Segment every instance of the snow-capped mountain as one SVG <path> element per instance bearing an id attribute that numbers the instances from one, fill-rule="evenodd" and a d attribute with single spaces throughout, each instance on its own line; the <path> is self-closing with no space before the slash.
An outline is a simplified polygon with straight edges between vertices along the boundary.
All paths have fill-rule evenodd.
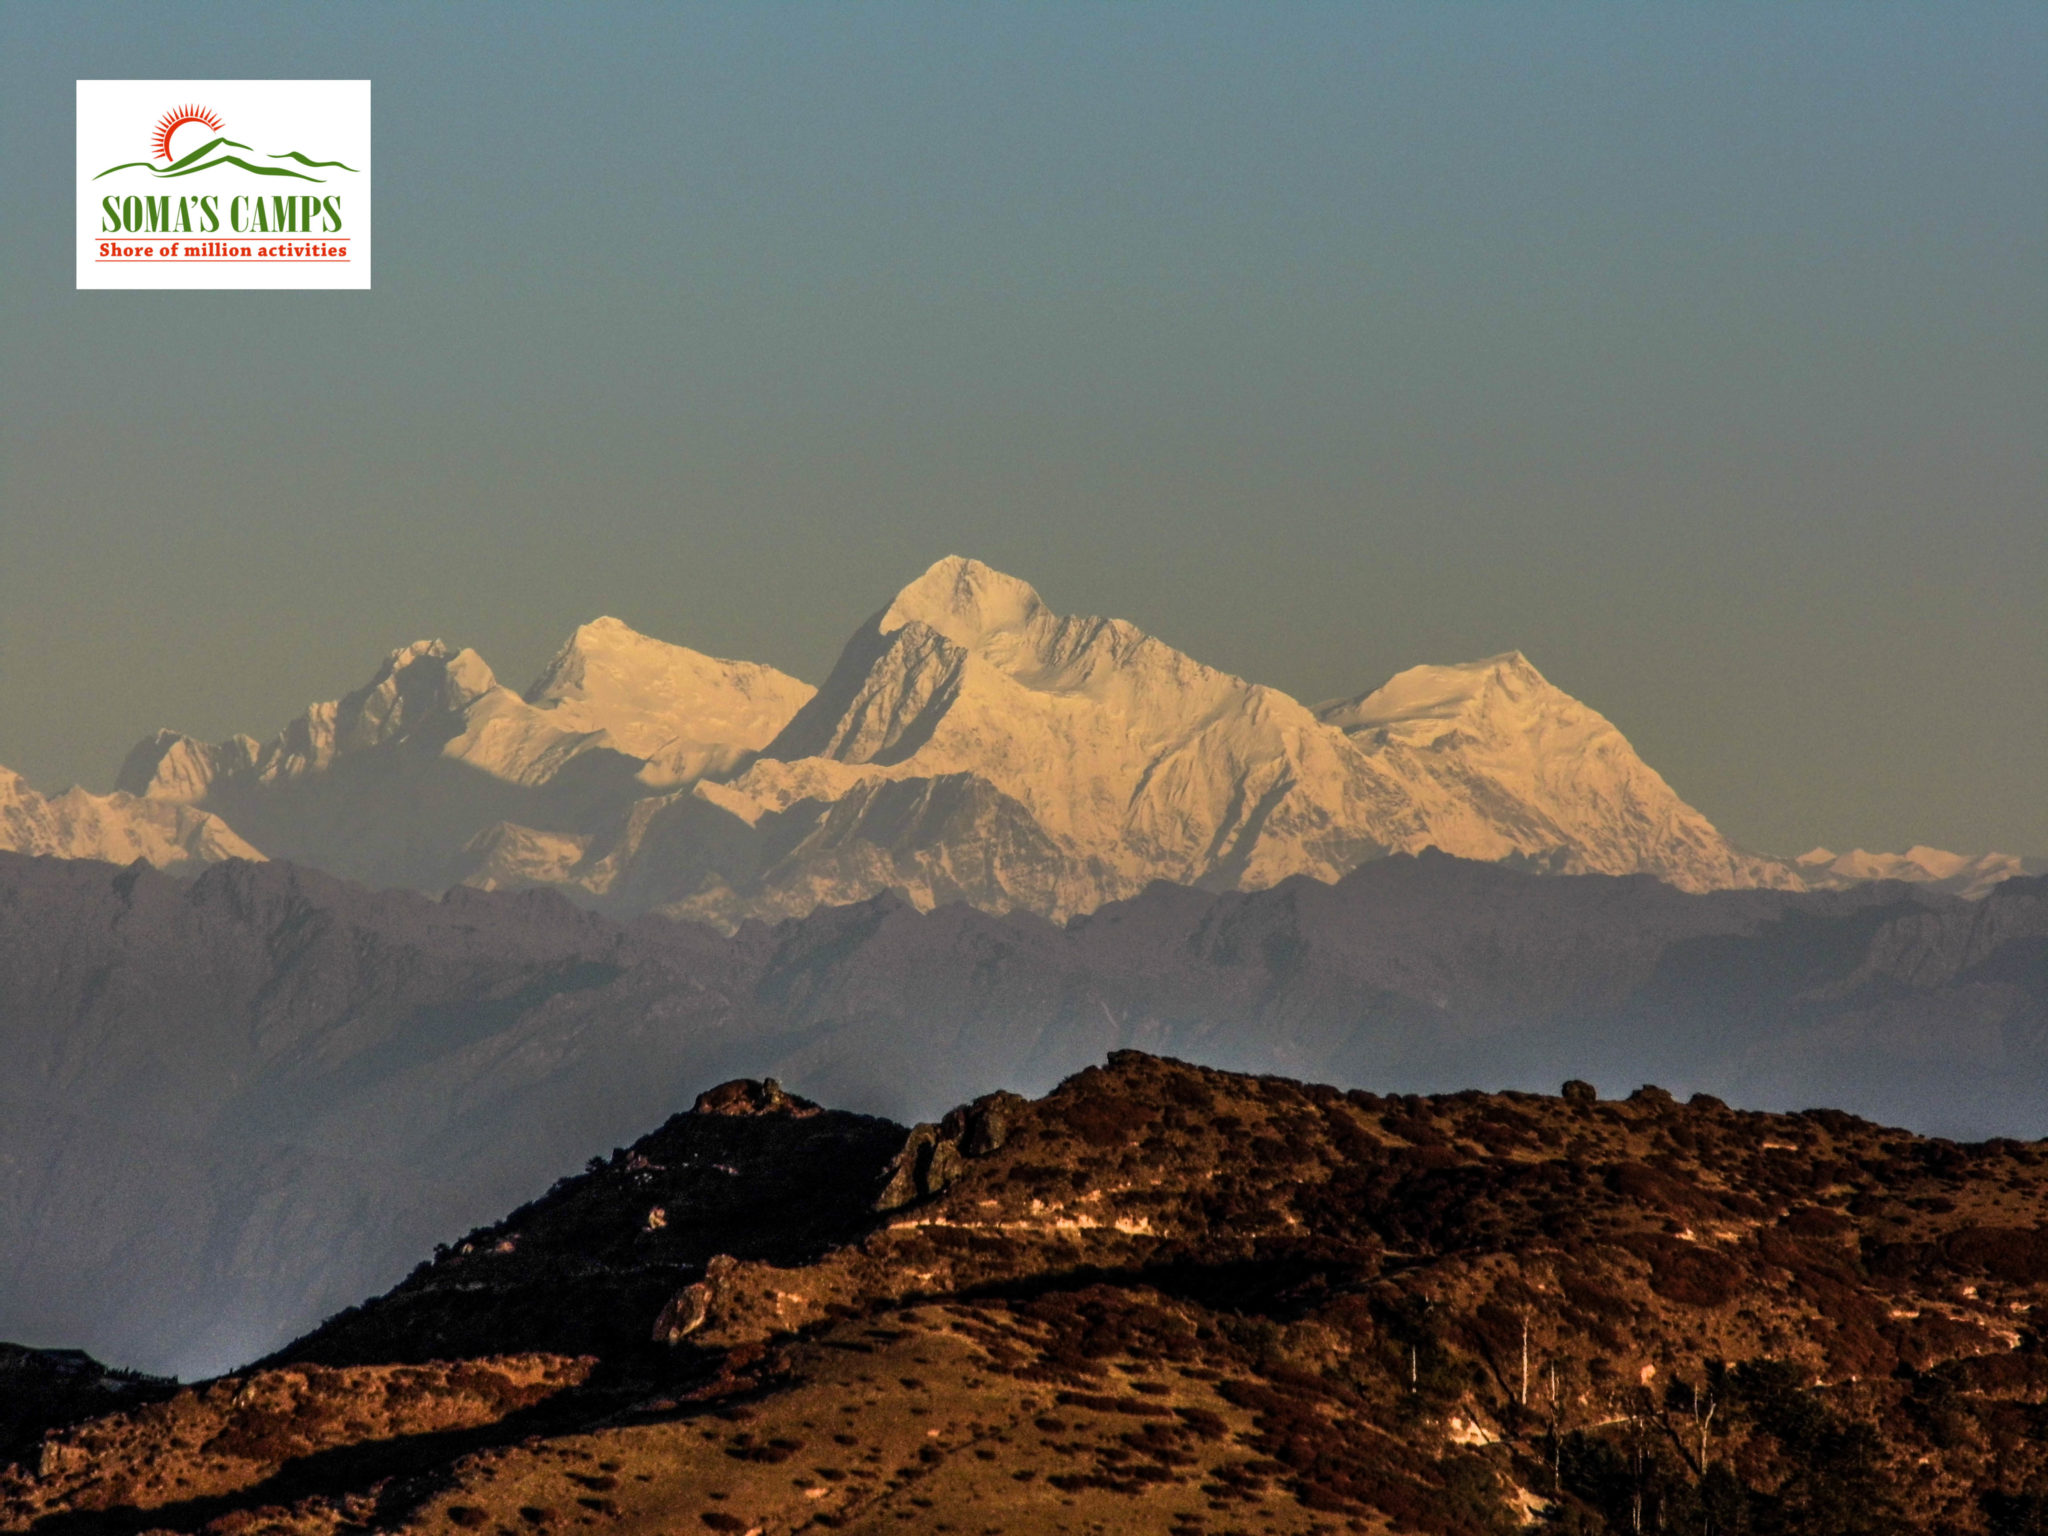
<path id="1" fill-rule="evenodd" d="M 658 786 L 687 781 L 710 764 L 732 764 L 773 735 L 809 690 L 769 667 L 725 662 L 640 636 L 614 619 L 579 628 L 526 698 L 501 685 L 478 653 L 427 640 L 393 651 L 369 683 L 337 701 L 314 705 L 265 743 L 243 735 L 213 745 L 164 730 L 132 750 L 116 783 L 129 794 L 216 811 L 269 853 L 377 884 L 438 888 L 470 878 L 487 885 L 543 879 L 579 856 L 591 833 Z"/>
<path id="2" fill-rule="evenodd" d="M 1839 889 L 1870 881 L 1893 880 L 1926 885 L 1971 899 L 1978 899 L 2002 881 L 2038 871 L 2028 869 L 2028 862 L 2014 855 L 1994 852 L 1973 857 L 1917 844 L 1902 854 L 1873 853 L 1858 849 L 1840 855 L 1820 846 L 1799 857 L 1794 864 L 1809 889 Z"/>
<path id="3" fill-rule="evenodd" d="M 1686 890 L 1760 886 L 1795 889 L 1799 882 L 1781 863 L 1737 851 L 1699 812 L 1679 798 L 1606 718 L 1548 682 L 1522 654 L 1514 652 L 1463 665 L 1412 667 L 1363 697 L 1320 705 L 1317 718 L 1339 729 L 1413 799 L 1427 827 L 1426 842 L 1468 858 L 1531 861 L 1571 873 L 1650 873 Z"/>
<path id="4" fill-rule="evenodd" d="M 118 788 L 145 801 L 209 811 L 262 851 L 382 885 L 552 886 L 614 911 L 661 910 L 729 925 L 897 890 L 922 907 L 954 900 L 1062 919 L 1166 881 L 1215 889 L 1261 889 L 1298 874 L 1331 881 L 1368 859 L 1429 848 L 1551 872 L 1648 873 L 1685 890 L 1842 883 L 1851 873 L 1757 857 L 1735 848 L 1640 759 L 1611 721 L 1552 685 L 1518 652 L 1463 665 L 1415 667 L 1360 695 L 1310 708 L 1282 692 L 1212 669 L 1122 620 L 1056 615 L 1027 583 L 971 560 L 949 556 L 909 584 L 856 632 L 819 690 L 765 666 L 710 657 L 601 618 L 579 629 L 524 695 L 502 686 L 477 654 L 428 641 L 397 650 L 363 689 L 308 711 L 266 743 L 242 736 L 213 745 L 165 731 L 134 749 Z"/>
<path id="5" fill-rule="evenodd" d="M 217 813 L 266 853 L 376 884 L 437 888 L 463 878 L 463 846 L 498 821 L 512 819 L 544 828 L 573 827 L 594 801 L 631 796 L 640 762 L 609 749 L 597 733 L 561 729 L 497 680 L 478 654 L 430 641 L 393 651 L 370 683 L 337 701 L 314 705 L 265 743 L 243 735 L 212 745 L 164 730 L 132 750 L 116 785 L 134 795 L 201 806 Z"/>
<path id="6" fill-rule="evenodd" d="M 730 772 L 773 739 L 816 690 L 764 664 L 724 660 L 642 635 L 616 618 L 603 617 L 579 628 L 524 697 L 558 729 L 604 734 L 605 744 L 647 762 L 639 777 L 651 786 L 671 787 Z"/>
<path id="7" fill-rule="evenodd" d="M 50 798 L 37 793 L 17 774 L 0 766 L 0 850 L 126 864 L 142 859 L 160 868 L 180 872 L 230 858 L 260 859 L 264 856 L 215 814 L 173 801 L 139 798 L 123 792 L 97 796 L 77 786 Z"/>
<path id="8" fill-rule="evenodd" d="M 1327 880 L 1395 846 L 1375 832 L 1386 817 L 1385 791 L 1340 739 L 1290 696 L 1211 669 L 1119 620 L 1054 616 L 1028 585 L 970 560 L 946 559 L 915 581 L 854 635 L 824 686 L 744 774 L 695 795 L 752 827 L 771 826 L 770 848 L 808 818 L 797 867 L 785 856 L 761 871 L 765 886 L 806 885 L 800 865 L 821 854 L 844 867 L 866 848 L 889 854 L 896 884 L 932 901 L 955 892 L 991 908 L 1018 906 L 1062 916 L 1141 889 L 1155 879 L 1225 887 L 1267 885 L 1296 872 Z"/>
<path id="9" fill-rule="evenodd" d="M 453 653 L 440 641 L 422 641 L 392 652 L 370 683 L 339 700 L 314 705 L 265 744 L 243 735 L 211 745 L 165 730 L 131 751 L 116 786 L 131 793 L 191 802 L 217 795 L 231 786 L 283 786 L 310 781 L 334 771 L 345 759 L 401 747 L 425 750 L 510 783 L 544 784 L 578 753 L 601 744 L 596 733 L 558 726 L 497 682 L 487 664 L 471 649 Z"/>
<path id="10" fill-rule="evenodd" d="M 1330 881 L 1369 858 L 1426 848 L 1562 871 L 1649 872 L 1687 889 L 1800 883 L 1783 865 L 1739 853 L 1641 761 L 1608 721 L 1551 686 L 1519 655 L 1459 668 L 1419 668 L 1356 700 L 1313 711 L 1283 693 L 1211 669 L 1120 620 L 1056 616 L 1027 584 L 968 559 L 937 563 L 855 633 L 823 687 L 744 771 L 635 808 L 568 877 L 612 901 L 730 922 L 745 914 L 789 915 L 894 887 L 924 906 L 949 899 L 1064 918 L 1164 880 L 1210 888 L 1262 888 L 1298 873 Z"/>

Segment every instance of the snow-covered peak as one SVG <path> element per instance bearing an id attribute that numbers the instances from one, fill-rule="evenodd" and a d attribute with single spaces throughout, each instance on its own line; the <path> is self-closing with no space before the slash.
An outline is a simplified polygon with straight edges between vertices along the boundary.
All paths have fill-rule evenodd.
<path id="1" fill-rule="evenodd" d="M 722 659 L 644 635 L 616 618 L 602 617 L 579 627 L 524 696 L 558 729 L 601 733 L 616 749 L 650 761 L 649 781 L 670 784 L 723 770 L 766 745 L 815 692 L 808 684 L 763 664 Z"/>
<path id="2" fill-rule="evenodd" d="M 453 653 L 442 639 L 416 641 L 391 651 L 373 683 L 394 674 L 410 670 L 422 662 L 445 662 Z"/>
<path id="3" fill-rule="evenodd" d="M 122 792 L 99 796 L 75 786 L 63 794 L 44 798 L 19 775 L 0 766 L 0 849 L 36 855 L 94 859 L 126 865 L 140 858 L 165 869 L 183 870 L 229 858 L 260 860 L 265 856 L 215 815 L 188 805 L 141 798 Z"/>
<path id="4" fill-rule="evenodd" d="M 1569 699 L 1569 695 L 1551 685 L 1520 651 L 1513 651 L 1467 663 L 1450 665 L 1421 665 L 1402 671 L 1376 689 L 1352 699 L 1333 701 L 1318 706 L 1315 713 L 1325 722 L 1352 733 L 1413 721 L 1452 721 L 1519 710 L 1538 703 Z"/>
<path id="5" fill-rule="evenodd" d="M 218 744 L 208 744 L 175 730 L 161 729 L 132 749 L 116 777 L 116 791 L 169 803 L 199 804 L 222 778 L 252 769 L 261 751 L 261 744 L 244 734 Z"/>
<path id="6" fill-rule="evenodd" d="M 735 780 L 736 791 L 784 803 L 803 774 L 783 766 L 824 759 L 891 777 L 952 781 L 964 775 L 992 787 L 1081 868 L 1096 900 L 1135 892 L 1152 879 L 1279 878 L 1305 868 L 1333 879 L 1370 835 L 1352 833 L 1360 787 L 1343 740 L 1288 697 L 1205 666 L 1121 620 L 1055 616 L 1030 586 L 974 561 L 950 557 L 924 573 L 853 637 L 818 695 L 764 753 L 772 761 Z M 1305 837 L 1318 848 L 1269 875 L 1255 866 L 1268 840 L 1291 851 Z"/>
<path id="7" fill-rule="evenodd" d="M 25 804 L 35 793 L 24 777 L 0 764 L 0 808 Z"/>
<path id="8" fill-rule="evenodd" d="M 976 650 L 992 635 L 1026 629 L 1035 621 L 1052 617 L 1031 585 L 970 558 L 948 555 L 899 592 L 877 621 L 878 632 L 887 635 L 911 623 L 922 623 L 959 645 Z"/>
<path id="9" fill-rule="evenodd" d="M 457 716 L 500 687 L 490 668 L 474 650 L 452 651 L 441 639 L 419 641 L 391 652 L 369 684 L 342 699 L 336 707 L 335 750 L 361 749 L 418 730 L 424 725 Z"/>
<path id="10" fill-rule="evenodd" d="M 848 655 L 864 668 L 893 647 L 950 673 L 963 665 L 962 651 L 973 661 L 962 676 L 971 680 L 988 667 L 1029 692 L 1084 697 L 1134 716 L 1202 714 L 1223 699 L 1254 696 L 1271 701 L 1285 697 L 1206 666 L 1122 619 L 1055 614 L 1029 584 L 972 559 L 954 556 L 939 561 L 906 588 L 850 644 Z M 950 697 L 954 687 L 949 681 L 939 690 Z"/>
<path id="11" fill-rule="evenodd" d="M 1936 880 L 1947 880 L 1960 873 L 1974 861 L 1968 856 L 1923 845 L 1912 845 L 1906 852 L 1905 859 L 1926 872 Z M 1993 854 L 1988 856 L 1995 858 L 2009 856 Z"/>
<path id="12" fill-rule="evenodd" d="M 1795 861 L 1805 882 L 1816 888 L 1840 888 L 1871 881 L 1890 880 L 1930 886 L 1973 899 L 1983 895 L 2001 881 L 2027 873 L 2023 859 L 1996 851 L 1975 857 L 1922 845 L 1915 845 L 1902 854 L 1855 849 L 1838 855 L 1823 847 L 1815 848 Z"/>
<path id="13" fill-rule="evenodd" d="M 1814 867 L 1853 880 L 1903 879 L 1915 881 L 1946 879 L 1970 861 L 1964 856 L 1919 845 L 1902 854 L 1870 851 L 1858 848 L 1825 860 L 1813 860 Z"/>
<path id="14" fill-rule="evenodd" d="M 1732 885 L 1798 886 L 1799 877 L 1782 864 L 1737 851 L 1640 758 L 1613 722 L 1548 681 L 1518 650 L 1459 665 L 1428 665 L 1407 669 L 1365 695 L 1318 706 L 1317 718 L 1342 732 L 1426 807 L 1434 845 L 1465 856 L 1528 859 L 1541 867 L 1609 873 L 1644 871 L 1694 891 Z"/>
<path id="15" fill-rule="evenodd" d="M 212 745 L 173 731 L 159 731 L 130 751 L 117 783 L 122 791 L 165 803 L 214 804 L 222 793 L 297 782 L 324 775 L 339 759 L 357 754 L 404 749 L 458 760 L 494 778 L 515 783 L 541 783 L 590 744 L 587 735 L 560 729 L 498 682 L 488 664 L 472 649 L 455 650 L 439 639 L 418 641 L 390 652 L 367 683 L 337 700 L 313 704 L 265 743 L 243 735 Z"/>

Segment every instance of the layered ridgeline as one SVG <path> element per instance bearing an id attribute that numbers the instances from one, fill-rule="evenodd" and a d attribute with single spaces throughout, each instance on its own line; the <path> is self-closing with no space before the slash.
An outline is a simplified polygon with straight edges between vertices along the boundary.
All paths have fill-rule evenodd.
<path id="1" fill-rule="evenodd" d="M 0 1340 L 84 1347 L 118 1364 L 190 1375 L 255 1357 L 320 1316 L 395 1281 L 418 1254 L 655 1123 L 720 1077 L 772 1073 L 801 1093 L 897 1119 L 926 1119 L 991 1086 L 1034 1092 L 1119 1046 L 1384 1090 L 1551 1085 L 1568 1073 L 1620 1090 L 1648 1081 L 1771 1108 L 1822 1103 L 1948 1135 L 2041 1134 L 2048 1084 L 2048 880 L 2008 880 L 1978 902 L 1892 882 L 1818 894 L 1758 890 L 1689 894 L 1645 876 L 1543 876 L 1431 854 L 1371 861 L 1332 885 L 1299 877 L 1258 893 L 1208 893 L 1162 884 L 1065 925 L 956 904 L 923 913 L 893 894 L 728 936 L 646 915 L 624 923 L 545 892 L 376 892 L 283 862 L 227 862 L 184 880 L 135 865 L 0 857 Z"/>
<path id="2" fill-rule="evenodd" d="M 1028 585 L 968 559 L 937 563 L 857 631 L 821 690 L 761 665 L 715 659 L 602 619 L 579 630 L 523 696 L 500 684 L 478 654 L 429 642 L 396 651 L 363 689 L 310 710 L 272 738 L 205 743 L 165 730 L 133 750 L 102 818 L 208 814 L 215 836 L 176 843 L 179 858 L 210 858 L 245 847 L 376 884 L 419 888 L 553 886 L 609 911 L 659 910 L 731 926 L 749 916 L 786 916 L 895 889 L 921 908 L 954 901 L 1065 918 L 1165 880 L 1210 889 L 1262 889 L 1298 873 L 1329 881 L 1371 859 L 1427 848 L 1552 872 L 1646 873 L 1686 890 L 1804 885 L 1794 866 L 1739 852 L 1640 759 L 1610 721 L 1551 685 L 1521 654 L 1403 672 L 1376 690 L 1316 708 L 1208 667 L 1121 621 L 1054 615 Z M 100 848 L 14 840 L 23 850 L 99 854 Z M 156 863 L 160 838 L 133 848 Z"/>

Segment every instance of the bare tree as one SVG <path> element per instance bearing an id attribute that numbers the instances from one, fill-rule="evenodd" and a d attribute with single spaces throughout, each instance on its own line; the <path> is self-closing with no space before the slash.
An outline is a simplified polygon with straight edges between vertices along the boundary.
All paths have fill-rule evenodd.
<path id="1" fill-rule="evenodd" d="M 1525 1410 L 1528 1406 L 1529 1390 L 1529 1321 L 1528 1312 L 1525 1306 L 1521 1313 L 1521 1377 L 1520 1404 Z"/>
<path id="2" fill-rule="evenodd" d="M 1553 1477 L 1553 1496 L 1561 1494 L 1561 1456 L 1563 1432 L 1562 1412 L 1558 1386 L 1558 1364 L 1554 1354 L 1548 1362 L 1549 1386 L 1549 1407 L 1551 1454 Z"/>

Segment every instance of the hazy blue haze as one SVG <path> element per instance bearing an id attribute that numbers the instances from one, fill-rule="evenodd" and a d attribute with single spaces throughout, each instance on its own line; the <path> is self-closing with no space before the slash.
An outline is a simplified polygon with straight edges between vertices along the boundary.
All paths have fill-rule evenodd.
<path id="1" fill-rule="evenodd" d="M 1991 4 L 845 7 L 14 4 L 0 26 L 0 759 L 44 788 L 109 784 L 125 746 L 154 726 L 261 733 L 365 678 L 385 649 L 428 634 L 475 645 L 516 687 L 578 621 L 609 611 L 654 634 L 820 678 L 852 626 L 939 554 L 967 552 L 1036 582 L 1056 609 L 1118 613 L 1207 660 L 1313 700 L 1365 689 L 1404 665 L 1516 649 L 1611 717 L 1680 790 L 1740 842 L 1792 853 L 1814 842 L 2048 852 L 2048 6 Z M 76 294 L 70 249 L 75 78 L 367 76 L 375 81 L 376 290 L 368 294 Z"/>

